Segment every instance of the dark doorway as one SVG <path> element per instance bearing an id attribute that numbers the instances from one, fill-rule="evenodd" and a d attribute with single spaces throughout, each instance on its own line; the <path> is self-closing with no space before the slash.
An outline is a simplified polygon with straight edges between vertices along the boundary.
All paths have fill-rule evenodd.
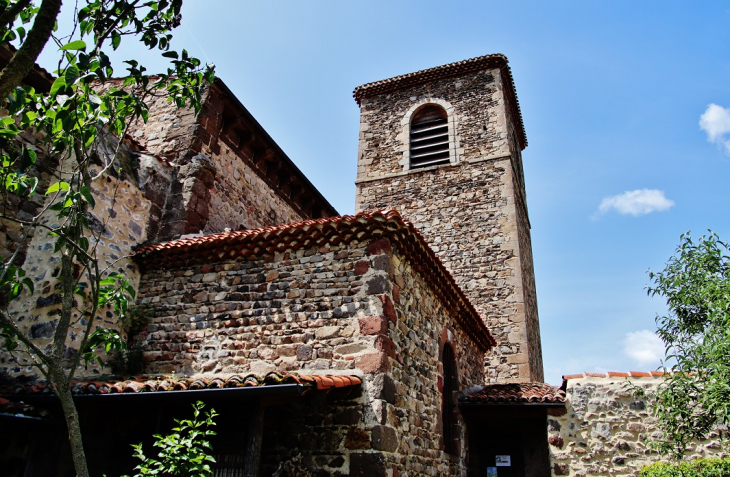
<path id="1" fill-rule="evenodd" d="M 543 477 L 550 474 L 545 407 L 532 408 L 527 405 L 481 405 L 461 408 L 467 426 L 469 457 L 469 477 Z"/>

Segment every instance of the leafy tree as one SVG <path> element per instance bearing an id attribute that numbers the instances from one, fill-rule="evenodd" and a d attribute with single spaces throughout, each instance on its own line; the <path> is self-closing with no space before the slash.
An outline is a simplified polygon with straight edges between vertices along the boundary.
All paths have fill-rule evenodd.
<path id="1" fill-rule="evenodd" d="M 28 0 L 0 0 L 0 47 L 14 51 L 13 57 L 0 73 L 0 94 L 6 113 L 0 120 L 0 192 L 3 203 L 0 218 L 22 225 L 22 242 L 0 267 L 0 286 L 5 296 L 0 311 L 0 331 L 5 349 L 17 360 L 19 356 L 29 357 L 60 399 L 67 425 L 74 464 L 78 476 L 88 476 L 79 423 L 70 388 L 74 375 L 81 363 L 97 359 L 97 350 L 119 351 L 125 344 L 116 330 L 98 327 L 98 311 L 111 311 L 123 320 L 135 291 L 127 278 L 107 267 L 97 251 L 100 235 L 91 228 L 88 214 L 95 204 L 92 182 L 117 169 L 122 139 L 133 122 L 148 119 L 148 101 L 164 94 L 179 107 L 191 107 L 199 112 L 203 89 L 213 78 L 212 65 L 204 66 L 184 50 L 180 53 L 170 50 L 171 31 L 180 24 L 182 0 L 87 0 L 76 10 L 72 35 L 59 39 L 54 33 L 62 0 L 43 0 L 38 4 Z M 31 236 L 38 233 L 50 234 L 60 265 L 59 282 L 61 306 L 50 347 L 41 349 L 18 323 L 9 304 L 23 293 L 33 293 L 33 282 L 22 267 L 22 251 Z M 115 72 L 108 53 L 117 49 L 125 36 L 135 38 L 151 49 L 156 49 L 172 63 L 166 72 L 152 76 L 135 60 L 127 60 L 124 79 L 111 80 Z M 57 76 L 48 94 L 20 84 L 49 40 L 59 48 Z M 42 141 L 43 148 L 53 160 L 45 160 L 54 178 L 43 192 L 33 172 L 39 154 L 19 135 L 29 131 Z M 28 200 L 39 192 L 47 196 L 39 213 L 30 219 L 7 213 L 10 199 Z M 68 354 L 66 344 L 74 327 L 81 328 L 80 353 Z"/>
<path id="2" fill-rule="evenodd" d="M 667 378 L 652 397 L 656 399 L 655 411 L 664 434 L 658 444 L 659 450 L 681 457 L 691 440 L 705 438 L 713 432 L 718 433 L 718 425 L 726 428 L 730 421 L 730 266 L 729 245 L 712 232 L 695 242 L 687 232 L 681 238 L 681 243 L 662 271 L 657 273 L 649 272 L 653 284 L 648 287 L 648 295 L 666 297 L 669 314 L 655 318 L 659 329 L 657 333 L 666 345 L 667 361 L 674 361 Z"/>
<path id="3" fill-rule="evenodd" d="M 134 469 L 139 471 L 134 477 L 157 475 L 189 477 L 208 477 L 214 475 L 209 463 L 215 463 L 215 459 L 211 456 L 212 448 L 208 437 L 217 434 L 210 428 L 216 424 L 212 419 L 218 415 L 213 409 L 204 413 L 204 403 L 200 401 L 193 404 L 194 416 L 192 420 L 174 420 L 177 424 L 167 436 L 155 435 L 154 447 L 161 449 L 158 454 L 159 460 L 145 455 L 142 448 L 142 444 L 133 445 L 135 456 L 143 462 Z"/>

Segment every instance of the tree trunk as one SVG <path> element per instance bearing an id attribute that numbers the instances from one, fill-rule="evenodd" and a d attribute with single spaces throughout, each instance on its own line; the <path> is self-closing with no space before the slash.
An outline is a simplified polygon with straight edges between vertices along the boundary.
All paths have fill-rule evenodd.
<path id="1" fill-rule="evenodd" d="M 62 369 L 51 371 L 51 373 L 56 383 L 56 393 L 61 403 L 67 427 L 73 461 L 77 477 L 89 477 L 89 473 L 83 445 L 82 437 L 78 413 L 73 398 L 69 385 L 70 383 L 67 384 Z M 56 373 L 60 373 L 60 379 L 56 379 Z M 61 369 L 61 363 L 57 364 Z"/>
<path id="2" fill-rule="evenodd" d="M 25 41 L 15 54 L 11 60 L 0 73 L 0 103 L 4 103 L 5 99 L 22 81 L 34 66 L 36 60 L 43 49 L 52 32 L 61 8 L 61 0 L 43 0 L 33 25 Z"/>

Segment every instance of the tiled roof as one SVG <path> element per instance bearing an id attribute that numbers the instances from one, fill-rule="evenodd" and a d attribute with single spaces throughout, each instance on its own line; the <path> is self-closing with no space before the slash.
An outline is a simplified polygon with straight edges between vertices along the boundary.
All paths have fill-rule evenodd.
<path id="1" fill-rule="evenodd" d="M 311 375 L 270 373 L 263 377 L 252 375 L 234 375 L 223 378 L 219 377 L 184 378 L 152 377 L 139 377 L 123 380 L 97 381 L 78 381 L 73 383 L 72 390 L 73 395 L 97 395 L 127 393 L 159 393 L 173 391 L 202 390 L 270 386 L 289 384 L 301 384 L 312 389 L 325 390 L 359 385 L 362 381 L 359 377 L 350 375 Z M 51 387 L 43 384 L 36 384 L 29 386 L 17 386 L 11 389 L 6 389 L 2 394 L 11 394 L 15 397 L 26 395 L 52 394 Z"/>
<path id="2" fill-rule="evenodd" d="M 227 232 L 139 247 L 134 253 L 135 260 L 145 268 L 179 267 L 188 265 L 214 262 L 314 247 L 387 237 L 393 246 L 406 256 L 414 268 L 442 299 L 446 307 L 485 352 L 496 343 L 475 308 L 432 250 L 418 230 L 395 211 L 389 210 L 326 218 L 248 230 Z"/>
<path id="3" fill-rule="evenodd" d="M 50 414 L 47 410 L 21 402 L 13 401 L 0 397 L 0 415 L 7 415 L 25 417 L 29 417 L 44 418 L 49 416 Z"/>
<path id="4" fill-rule="evenodd" d="M 558 387 L 543 383 L 528 383 L 524 384 L 516 383 L 510 383 L 508 384 L 493 384 L 484 386 L 481 390 L 465 396 L 460 397 L 460 402 L 474 404 L 526 404 L 530 403 L 551 404 L 559 404 L 565 402 L 565 391 Z"/>
<path id="5" fill-rule="evenodd" d="M 661 371 L 654 371 L 644 372 L 640 371 L 620 372 L 609 371 L 605 373 L 587 372 L 577 374 L 563 375 L 563 382 L 573 379 L 579 379 L 592 377 L 601 378 L 614 378 L 618 377 L 629 378 L 629 377 L 636 378 L 655 378 L 662 377 L 666 374 Z"/>
<path id="6" fill-rule="evenodd" d="M 506 56 L 499 54 L 492 54 L 452 63 L 365 84 L 357 87 L 353 92 L 353 96 L 359 105 L 362 99 L 394 91 L 408 87 L 459 75 L 487 68 L 497 68 L 501 69 L 508 105 L 519 131 L 519 139 L 523 150 L 527 145 L 527 140 L 513 80 Z"/>

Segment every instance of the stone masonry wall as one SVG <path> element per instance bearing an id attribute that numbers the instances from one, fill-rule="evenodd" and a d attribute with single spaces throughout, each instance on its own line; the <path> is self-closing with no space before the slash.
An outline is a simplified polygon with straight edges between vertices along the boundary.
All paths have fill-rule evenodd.
<path id="1" fill-rule="evenodd" d="M 480 313 L 499 344 L 485 362 L 488 382 L 539 381 L 543 380 L 531 253 L 520 248 L 531 247 L 526 215 L 520 214 L 516 186 L 521 180 L 514 171 L 521 173 L 521 163 L 514 164 L 510 152 L 508 119 L 499 70 L 490 70 L 434 81 L 399 91 L 366 98 L 362 100 L 356 207 L 357 211 L 394 208 L 418 228 Z M 428 102 L 430 98 L 453 106 L 457 163 L 405 170 L 401 160 L 409 144 L 401 122 L 413 105 Z"/>
<path id="2" fill-rule="evenodd" d="M 226 99 L 222 93 L 214 89 L 202 112 L 200 121 L 202 129 L 198 134 L 202 142 L 200 151 L 210 157 L 215 167 L 215 181 L 211 190 L 208 221 L 203 230 L 206 233 L 222 232 L 226 227 L 234 230 L 249 229 L 294 222 L 308 219 L 295 210 L 262 179 L 252 170 L 245 158 L 246 152 L 237 147 L 239 139 L 234 135 L 228 136 L 224 129 L 224 111 Z"/>
<path id="3" fill-rule="evenodd" d="M 144 189 L 151 168 L 160 171 L 164 169 L 153 156 L 131 154 L 129 150 L 122 149 L 123 163 L 129 163 L 132 157 L 144 166 L 137 170 L 138 179 L 132 174 L 124 174 L 120 177 L 106 175 L 92 184 L 96 205 L 89 215 L 89 221 L 92 231 L 99 236 L 97 251 L 102 267 L 109 267 L 108 271 L 118 271 L 124 274 L 135 287 L 140 279 L 137 267 L 129 258 L 133 246 L 146 239 L 146 230 L 152 202 L 145 197 Z M 60 258 L 53 250 L 54 237 L 39 229 L 29 242 L 27 258 L 22 266 L 33 280 L 35 292 L 31 295 L 26 291 L 16 300 L 9 304 L 8 311 L 32 340 L 42 348 L 51 343 L 61 306 L 60 283 L 57 279 L 60 268 Z M 19 363 L 4 351 L 0 356 L 0 373 L 38 377 L 38 371 L 33 367 L 28 356 L 18 352 Z M 83 319 L 73 324 L 66 344 L 68 357 L 75 355 L 86 323 Z M 105 327 L 116 327 L 117 323 L 111 320 L 111 313 L 100 309 L 97 320 L 98 324 Z M 92 364 L 88 369 L 78 369 L 77 376 L 97 374 L 103 370 Z M 45 198 L 41 190 L 38 195 Z M 92 247 L 97 242 L 91 240 Z"/>
<path id="4" fill-rule="evenodd" d="M 325 471 L 364 475 L 464 475 L 463 457 L 447 457 L 441 450 L 440 336 L 448 329 L 456 349 L 461 385 L 467 387 L 483 382 L 483 355 L 440 303 L 439 298 L 386 239 L 296 251 L 212 264 L 144 272 L 140 288 L 139 303 L 150 307 L 154 318 L 148 329 L 147 354 L 149 373 L 217 374 L 278 371 L 357 374 L 363 376 L 363 391 L 355 418 L 350 410 L 339 426 L 333 426 L 315 456 L 308 442 L 296 441 L 291 456 L 300 451 L 315 465 Z"/>
<path id="5" fill-rule="evenodd" d="M 627 377 L 619 375 L 607 377 L 603 375 L 589 376 L 587 372 L 585 377 L 568 379 L 567 384 L 567 404 L 565 413 L 549 411 L 548 420 L 548 432 L 550 447 L 550 458 L 553 476 L 619 476 L 636 477 L 642 465 L 660 460 L 660 456 L 650 448 L 650 440 L 658 434 L 657 422 L 651 411 L 651 402 L 635 398 L 627 387 L 628 383 L 646 389 L 655 389 L 661 378 L 645 373 L 647 377 Z M 723 452 L 716 436 L 710 440 L 692 443 L 687 457 L 715 457 L 729 455 Z"/>
<path id="6" fill-rule="evenodd" d="M 244 152 L 235 146 L 225 131 L 223 110 L 231 100 L 214 85 L 205 92 L 201 113 L 197 116 L 191 108 L 178 109 L 162 97 L 151 105 L 152 114 L 147 124 L 137 123 L 129 133 L 143 148 L 168 159 L 175 167 L 175 174 L 166 198 L 164 216 L 158 230 L 154 226 L 151 238 L 158 241 L 173 239 L 185 234 L 222 232 L 227 228 L 234 230 L 257 228 L 307 219 L 296 211 L 253 171 L 243 156 Z"/>

